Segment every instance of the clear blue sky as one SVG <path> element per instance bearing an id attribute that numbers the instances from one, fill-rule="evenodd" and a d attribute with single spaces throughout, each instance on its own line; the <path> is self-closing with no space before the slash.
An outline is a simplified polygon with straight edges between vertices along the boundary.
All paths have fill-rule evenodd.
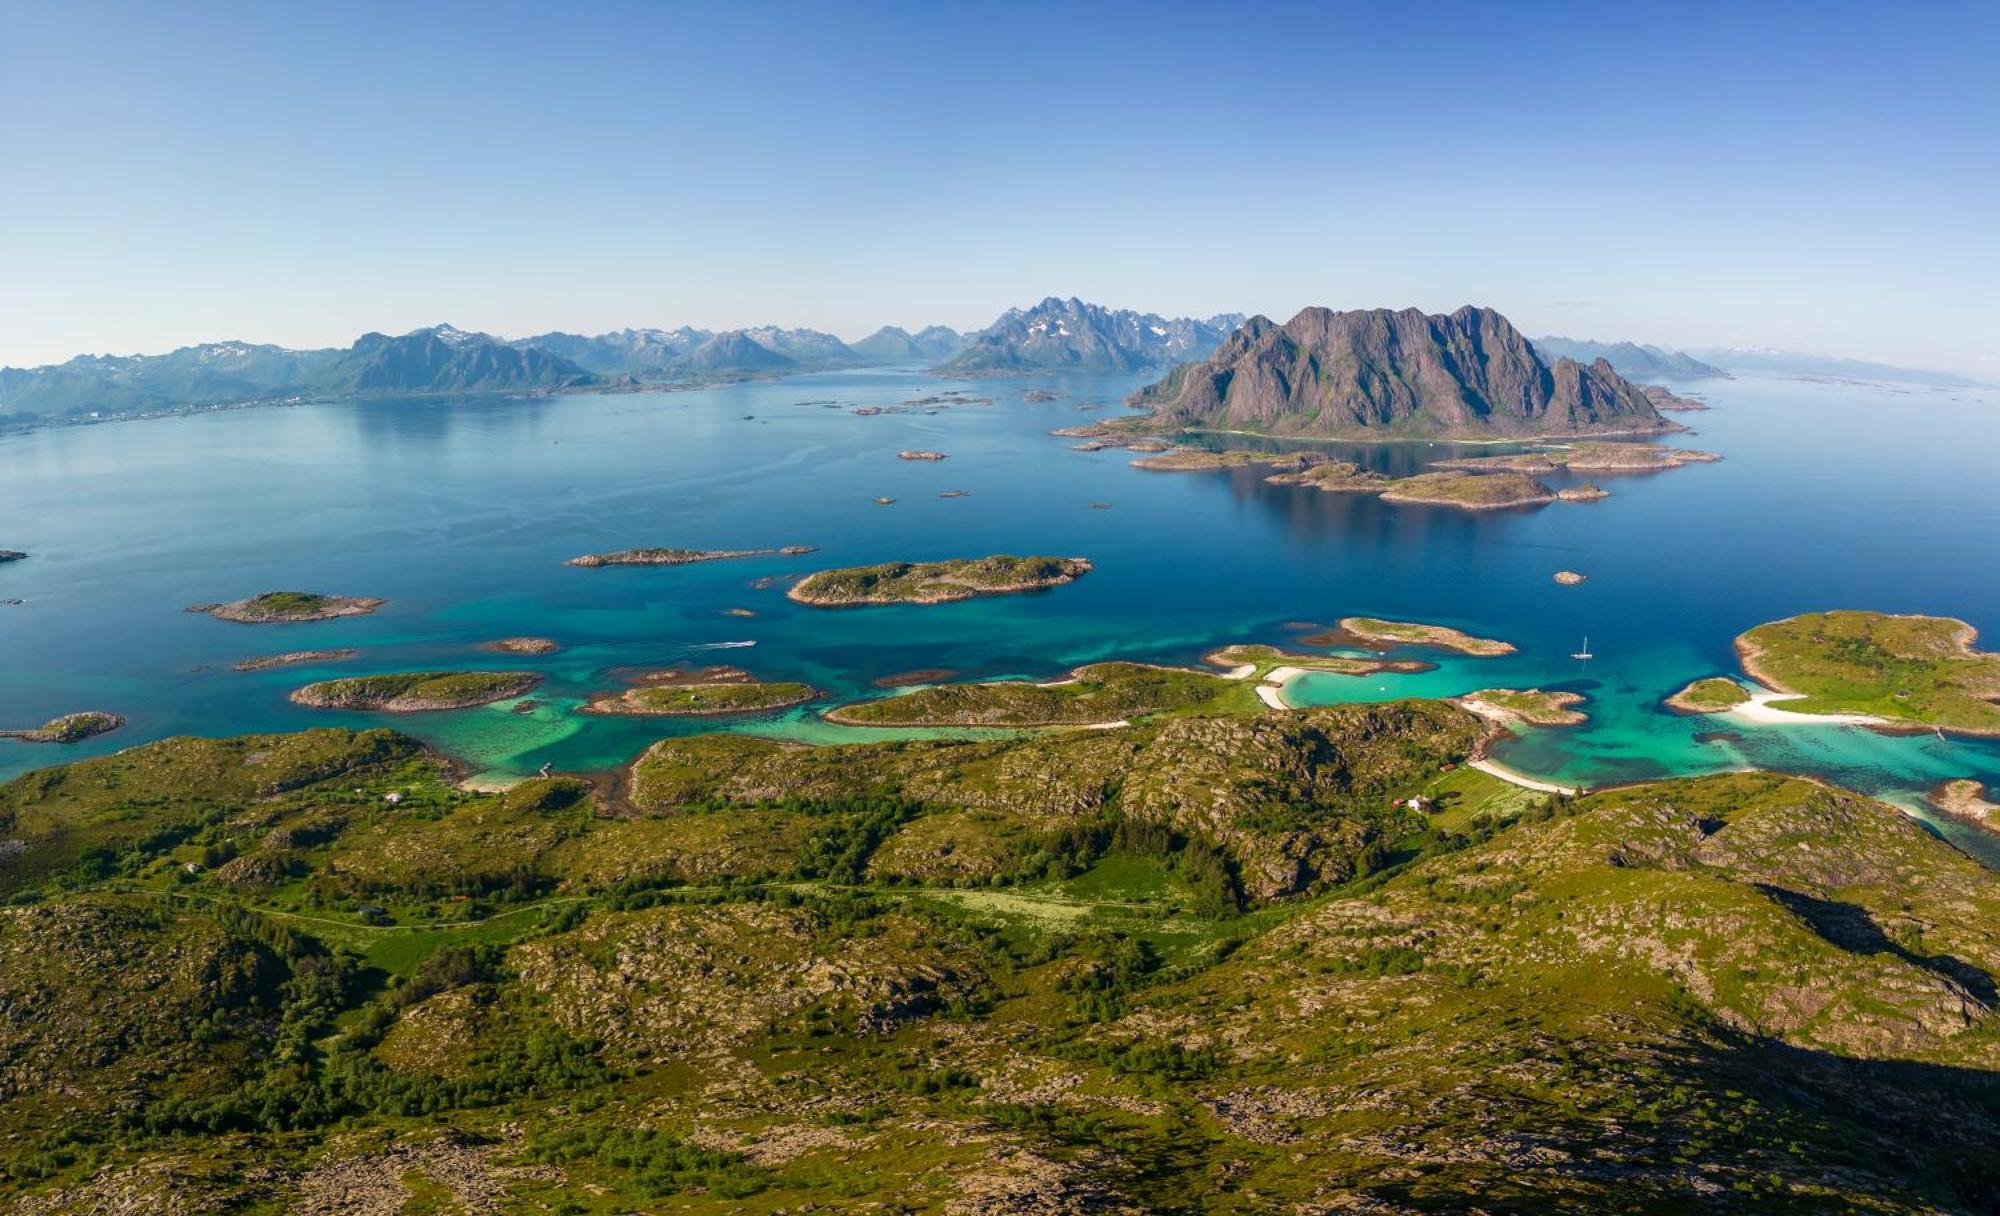
<path id="1" fill-rule="evenodd" d="M 806 324 L 854 338 L 882 323 L 981 325 L 1009 305 L 1058 294 L 1175 314 L 1239 310 L 1285 317 L 1301 306 L 1498 306 L 1532 333 L 1805 349 L 2000 375 L 2000 4 L 1651 6 L 883 4 L 110 4 L 0 0 L 0 363 L 33 364 L 85 351 L 131 353 L 226 337 L 320 346 L 443 320 L 508 335 L 642 325 Z"/>

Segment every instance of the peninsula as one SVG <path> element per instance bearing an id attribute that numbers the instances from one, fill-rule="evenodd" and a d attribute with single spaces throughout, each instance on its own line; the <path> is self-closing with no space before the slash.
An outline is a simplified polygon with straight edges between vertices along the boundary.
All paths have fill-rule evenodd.
<path id="1" fill-rule="evenodd" d="M 980 596 L 1034 591 L 1070 583 L 1093 569 L 1091 562 L 1083 558 L 997 555 L 982 558 L 916 562 L 894 562 L 822 571 L 807 575 L 788 591 L 789 598 L 801 603 L 824 607 L 890 604 L 942 604 Z"/>
<path id="2" fill-rule="evenodd" d="M 1970 779 L 1955 779 L 1942 783 L 1929 792 L 1928 801 L 1942 813 L 1986 830 L 2000 832 L 2000 806 L 1989 800 L 1989 792 L 1981 782 Z"/>
<path id="3" fill-rule="evenodd" d="M 299 688 L 289 695 L 292 702 L 306 707 L 402 713 L 467 708 L 512 698 L 530 691 L 544 678 L 540 673 L 517 671 L 433 671 L 363 676 L 319 682 Z"/>
<path id="4" fill-rule="evenodd" d="M 586 554 L 567 560 L 566 565 L 587 568 L 614 566 L 672 566 L 776 554 L 790 556 L 807 554 L 815 551 L 813 546 L 794 545 L 785 547 L 726 550 L 703 550 L 680 548 L 639 548 L 599 554 Z"/>
<path id="5" fill-rule="evenodd" d="M 1477 657 L 1495 657 L 1516 653 L 1516 647 L 1504 641 L 1475 637 L 1453 628 L 1431 624 L 1396 621 L 1364 617 L 1349 617 L 1341 619 L 1339 626 L 1342 633 L 1365 642 L 1389 645 L 1422 645 L 1447 649 Z"/>
<path id="6" fill-rule="evenodd" d="M 185 611 L 209 615 L 223 620 L 241 623 L 296 623 L 370 614 L 387 601 L 379 598 L 361 598 L 292 591 L 275 591 L 232 602 L 192 605 Z"/>
<path id="7" fill-rule="evenodd" d="M 1894 725 L 1988 736 L 2000 734 L 2000 655 L 1974 649 L 1977 631 L 1966 622 L 1953 618 L 1860 611 L 1834 611 L 1806 614 L 1754 628 L 1736 638 L 1735 647 L 1746 674 L 1784 696 L 1784 708 L 1792 713 L 1866 715 Z"/>
<path id="8" fill-rule="evenodd" d="M 0 563 L 4 563 L 22 560 L 28 556 L 26 552 L 0 549 Z"/>
<path id="9" fill-rule="evenodd" d="M 73 743 L 112 731 L 124 725 L 126 720 L 120 715 L 99 711 L 83 711 L 57 717 L 36 728 L 24 730 L 0 730 L 0 738 L 11 738 L 27 742 L 48 743 Z"/>

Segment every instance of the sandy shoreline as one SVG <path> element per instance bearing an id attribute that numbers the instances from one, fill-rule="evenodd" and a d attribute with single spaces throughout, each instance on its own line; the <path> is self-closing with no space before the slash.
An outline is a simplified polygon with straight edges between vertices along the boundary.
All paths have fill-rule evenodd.
<path id="1" fill-rule="evenodd" d="M 1482 757 L 1468 761 L 1468 766 L 1514 785 L 1539 792 L 1576 796 L 1586 792 L 1580 788 L 1565 786 L 1528 777 L 1487 757 Z"/>
<path id="2" fill-rule="evenodd" d="M 1294 666 L 1280 666 L 1271 670 L 1256 688 L 1257 695 L 1264 704 L 1272 709 L 1289 711 L 1295 708 L 1285 696 L 1285 689 L 1290 681 L 1306 673 L 1306 669 Z"/>
<path id="3" fill-rule="evenodd" d="M 1720 716 L 1729 716 L 1760 725 L 1854 725 L 1876 727 L 1897 727 L 1909 725 L 1872 715 L 1853 713 L 1807 713 L 1788 710 L 1776 706 L 1774 702 L 1804 699 L 1804 694 L 1784 692 L 1766 688 L 1751 692 L 1749 701 L 1715 712 Z"/>

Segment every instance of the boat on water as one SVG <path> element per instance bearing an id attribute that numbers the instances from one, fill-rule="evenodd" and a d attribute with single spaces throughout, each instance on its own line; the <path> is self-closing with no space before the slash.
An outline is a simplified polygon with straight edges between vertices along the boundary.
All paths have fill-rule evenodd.
<path id="1" fill-rule="evenodd" d="M 1594 657 L 1590 650 L 1587 634 L 1582 645 L 1578 652 L 1573 652 L 1569 657 L 1579 660 L 1588 660 Z"/>

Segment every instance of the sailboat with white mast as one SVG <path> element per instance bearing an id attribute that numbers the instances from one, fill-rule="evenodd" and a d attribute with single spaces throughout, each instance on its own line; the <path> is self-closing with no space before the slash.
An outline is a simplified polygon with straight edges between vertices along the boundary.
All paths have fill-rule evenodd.
<path id="1" fill-rule="evenodd" d="M 1591 652 L 1587 635 L 1585 635 L 1582 646 L 1578 652 L 1574 652 L 1569 656 L 1574 659 L 1586 661 L 1591 659 L 1595 656 Z"/>

